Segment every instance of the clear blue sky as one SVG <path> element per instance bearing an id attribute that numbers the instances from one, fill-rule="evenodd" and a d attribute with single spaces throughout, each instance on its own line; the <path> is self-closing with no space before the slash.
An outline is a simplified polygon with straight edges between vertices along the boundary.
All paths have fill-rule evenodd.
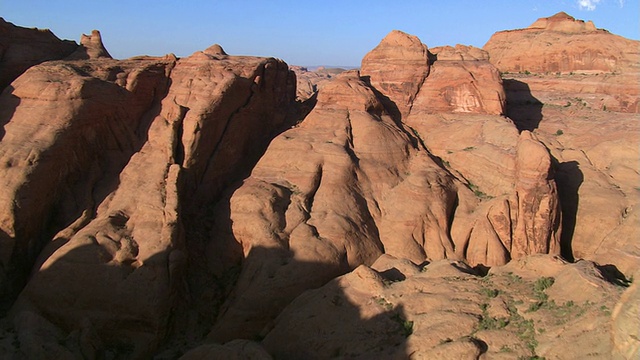
<path id="1" fill-rule="evenodd" d="M 51 29 L 58 37 L 78 41 L 81 33 L 89 33 L 93 29 L 100 30 L 106 47 L 115 58 L 123 58 L 139 55 L 163 55 L 169 53 L 185 56 L 219 42 L 228 54 L 241 55 L 274 56 L 296 65 L 326 65 L 359 66 L 362 57 L 378 43 L 390 30 L 397 29 L 416 35 L 429 47 L 460 44 L 482 47 L 495 31 L 527 27 L 538 18 L 550 16 L 562 10 L 579 19 L 593 20 L 596 26 L 629 38 L 638 39 L 640 30 L 640 0 L 400 0 L 396 1 L 358 0 L 297 1 L 289 0 L 73 0 L 0 0 L 0 16 L 16 25 Z"/>

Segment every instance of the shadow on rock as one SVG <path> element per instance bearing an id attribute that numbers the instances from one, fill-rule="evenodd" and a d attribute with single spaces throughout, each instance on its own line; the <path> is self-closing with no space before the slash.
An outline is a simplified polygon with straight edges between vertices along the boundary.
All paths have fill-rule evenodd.
<path id="1" fill-rule="evenodd" d="M 513 79 L 504 79 L 503 83 L 506 95 L 507 104 L 506 107 L 507 116 L 513 120 L 519 131 L 527 130 L 532 131 L 538 127 L 540 122 L 543 118 L 542 111 L 543 104 L 531 94 L 530 86 L 527 83 Z"/>
<path id="2" fill-rule="evenodd" d="M 323 287 L 305 292 L 293 300 L 281 313 L 270 327 L 265 328 L 265 337 L 261 343 L 275 359 L 308 359 L 353 358 L 368 359 L 377 358 L 396 359 L 407 358 L 407 339 L 413 332 L 413 322 L 408 319 L 402 303 L 396 306 L 382 296 L 372 297 L 378 287 L 382 288 L 389 279 L 365 266 L 361 266 L 352 272 L 331 281 Z M 322 267 L 322 264 L 304 263 L 300 266 Z"/>
<path id="3" fill-rule="evenodd" d="M 4 126 L 10 121 L 16 109 L 20 103 L 20 98 L 19 98 L 13 94 L 14 89 L 10 84 L 1 92 L 0 99 L 0 141 L 2 140 L 5 134 Z"/>
<path id="4" fill-rule="evenodd" d="M 632 281 L 625 276 L 615 265 L 611 264 L 607 264 L 603 265 L 596 266 L 606 280 L 615 285 L 624 287 L 628 287 L 631 285 Z"/>
<path id="5" fill-rule="evenodd" d="M 561 256 L 570 261 L 574 261 L 572 245 L 573 236 L 576 224 L 579 199 L 579 189 L 584 180 L 584 176 L 577 161 L 570 161 L 557 164 L 555 179 L 558 189 L 562 212 Z"/>
<path id="6" fill-rule="evenodd" d="M 65 358 L 108 359 L 145 359 L 150 357 L 165 338 L 168 324 L 180 282 L 175 279 L 180 277 L 180 272 L 172 262 L 169 251 L 160 251 L 144 261 L 122 262 L 110 258 L 108 249 L 96 243 L 91 245 L 70 245 L 55 255 L 38 271 L 34 273 L 10 312 L 9 318 L 12 324 L 0 330 L 12 339 L 13 349 L 4 348 L 0 349 L 0 358 L 58 359 Z"/>

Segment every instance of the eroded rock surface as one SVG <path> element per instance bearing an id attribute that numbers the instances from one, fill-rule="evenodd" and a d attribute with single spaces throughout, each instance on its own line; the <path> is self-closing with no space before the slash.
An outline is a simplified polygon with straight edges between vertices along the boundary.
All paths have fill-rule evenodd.
<path id="1" fill-rule="evenodd" d="M 64 58 L 71 54 L 78 48 L 78 44 L 73 41 L 59 39 L 49 30 L 42 30 L 34 28 L 30 29 L 16 26 L 0 17 L 0 92 L 20 75 L 30 67 L 49 60 L 56 60 Z"/>
<path id="2" fill-rule="evenodd" d="M 8 316 L 0 320 L 0 355 L 9 358 L 243 358 L 528 358 L 623 357 L 638 351 L 633 312 L 638 288 L 626 277 L 638 270 L 637 168 L 637 120 L 633 114 L 610 111 L 634 111 L 633 92 L 618 94 L 631 83 L 633 48 L 613 56 L 620 67 L 607 74 L 594 59 L 584 74 L 512 75 L 503 80 L 490 50 L 459 45 L 428 49 L 417 37 L 394 30 L 362 60 L 362 71 L 299 70 L 297 100 L 294 74 L 280 59 L 230 56 L 217 44 L 183 59 L 139 57 L 121 61 L 110 59 L 97 31 L 83 38 L 73 57 L 31 67 L 0 96 L 0 185 L 0 295 Z M 545 38 L 550 32 L 561 38 L 610 34 L 560 13 L 513 34 Z M 574 100 L 581 87 L 594 94 Z"/>
<path id="3" fill-rule="evenodd" d="M 428 48 L 417 37 L 400 31 L 394 30 L 385 37 L 376 48 L 366 54 L 362 61 L 361 68 L 361 76 L 368 80 L 374 88 L 383 93 L 386 98 L 382 98 L 392 115 L 396 117 L 407 115 L 418 92 L 430 72 L 429 55 Z"/>
<path id="4" fill-rule="evenodd" d="M 87 322 L 106 346 L 96 351 L 123 351 L 132 358 L 149 356 L 167 334 L 170 314 L 183 287 L 186 259 L 182 212 L 212 200 L 229 183 L 242 173 L 284 122 L 288 105 L 293 99 L 292 77 L 285 63 L 274 59 L 226 56 L 217 52 L 205 51 L 177 61 L 173 56 L 122 61 L 102 60 L 52 62 L 34 67 L 14 82 L 15 89 L 2 98 L 20 98 L 6 126 L 0 149 L 6 170 L 1 173 L 6 190 L 2 195 L 3 296 L 12 296 L 40 253 L 34 272 L 11 312 L 18 330 L 26 313 L 40 313 L 66 334 Z M 33 107 L 42 112 L 42 116 L 34 116 Z"/>
<path id="5" fill-rule="evenodd" d="M 514 262 L 514 266 L 504 268 L 483 278 L 476 276 L 466 264 L 449 260 L 436 261 L 421 268 L 408 268 L 402 261 L 384 258 L 384 263 L 374 263 L 370 268 L 364 265 L 318 289 L 306 292 L 291 303 L 276 320 L 273 328 L 263 341 L 264 347 L 277 358 L 329 358 L 333 356 L 372 358 L 446 359 L 455 358 L 468 359 L 482 357 L 505 359 L 536 356 L 563 359 L 592 356 L 606 358 L 610 356 L 612 345 L 607 328 L 611 310 L 624 289 L 606 282 L 592 263 L 572 265 L 551 256 L 532 256 Z M 555 294 L 573 282 L 590 283 L 590 296 L 572 299 Z"/>
<path id="6" fill-rule="evenodd" d="M 322 86 L 314 109 L 299 126 L 276 137 L 251 174 L 229 199 L 230 234 L 226 241 L 238 243 L 243 249 L 243 268 L 236 288 L 224 306 L 220 317 L 209 337 L 216 342 L 239 337 L 251 338 L 265 329 L 283 306 L 307 288 L 315 287 L 362 264 L 369 264 L 384 252 L 417 263 L 442 259 L 468 259 L 472 265 L 492 266 L 504 264 L 511 259 L 537 253 L 559 253 L 559 214 L 556 189 L 551 176 L 551 161 L 547 150 L 529 133 L 518 135 L 514 124 L 498 116 L 481 118 L 479 124 L 489 120 L 509 129 L 510 138 L 502 140 L 501 159 L 512 164 L 495 178 L 510 177 L 496 199 L 481 195 L 470 180 L 448 168 L 428 151 L 419 133 L 432 131 L 427 124 L 417 132 L 398 121 L 392 99 L 410 103 L 405 109 L 408 123 L 422 125 L 422 116 L 437 111 L 458 112 L 454 107 L 439 108 L 418 102 L 419 97 L 437 96 L 418 87 L 404 87 L 399 84 L 420 82 L 426 62 L 416 60 L 404 65 L 400 53 L 418 54 L 427 48 L 415 38 L 401 32 L 391 32 L 362 64 L 367 64 L 369 75 L 347 72 Z M 379 68 L 370 59 L 384 50 L 392 63 L 403 64 L 405 78 L 386 81 L 385 76 L 398 75 Z M 452 81 L 467 81 L 468 72 L 445 71 Z M 497 91 L 494 95 L 498 114 L 502 107 Z M 481 60 L 490 73 L 497 74 L 491 65 Z M 484 114 L 485 108 L 475 108 L 469 111 Z M 495 76 L 493 85 L 498 89 L 501 81 Z M 476 176 L 492 181 L 479 170 Z M 464 61 L 451 67 L 464 69 Z M 418 74 L 417 80 L 410 81 L 411 74 Z M 213 248 L 230 248 L 217 244 Z"/>
<path id="7" fill-rule="evenodd" d="M 527 28 L 523 29 L 502 31 L 493 35 L 483 48 L 489 53 L 491 62 L 501 71 L 515 72 L 526 71 L 537 73 L 582 71 L 587 72 L 628 72 L 632 70 L 637 72 L 639 65 L 637 60 L 639 51 L 638 42 L 612 34 L 602 29 L 596 29 L 593 23 L 577 20 L 562 12 L 548 18 L 541 18 Z"/>

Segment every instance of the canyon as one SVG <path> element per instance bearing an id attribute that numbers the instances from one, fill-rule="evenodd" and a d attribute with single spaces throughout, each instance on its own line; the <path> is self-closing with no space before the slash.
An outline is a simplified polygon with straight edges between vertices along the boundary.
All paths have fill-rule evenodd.
<path id="1" fill-rule="evenodd" d="M 325 359 L 329 358 L 438 359 L 514 359 L 634 358 L 640 354 L 637 279 L 640 275 L 639 215 L 640 153 L 640 44 L 561 13 L 540 19 L 527 28 L 497 32 L 482 49 L 463 45 L 430 48 L 415 36 L 394 29 L 363 58 L 359 70 L 310 70 L 273 58 L 229 55 L 217 44 L 188 56 L 111 58 L 97 30 L 75 42 L 59 39 L 48 30 L 20 28 L 0 18 L 0 299 L 0 353 L 3 358 L 88 359 Z"/>

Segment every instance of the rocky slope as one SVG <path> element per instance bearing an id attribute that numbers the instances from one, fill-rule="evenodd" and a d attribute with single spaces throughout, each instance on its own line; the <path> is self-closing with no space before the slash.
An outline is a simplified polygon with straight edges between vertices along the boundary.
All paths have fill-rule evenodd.
<path id="1" fill-rule="evenodd" d="M 558 105 L 564 105 L 576 99 L 585 100 L 592 108 L 621 112 L 640 112 L 640 90 L 637 85 L 640 80 L 640 42 L 612 34 L 605 30 L 596 28 L 591 22 L 585 23 L 562 12 L 551 17 L 540 19 L 526 29 L 497 32 L 483 47 L 489 54 L 491 62 L 504 73 L 536 74 L 523 82 L 516 78 L 506 83 L 507 87 L 519 92 L 530 93 L 545 103 L 551 102 Z"/>
<path id="2" fill-rule="evenodd" d="M 503 66 L 517 66 L 503 46 L 427 48 L 417 37 L 394 30 L 363 58 L 361 69 L 332 74 L 295 69 L 298 79 L 284 62 L 271 58 L 230 56 L 218 44 L 187 57 L 111 59 L 96 30 L 62 56 L 36 60 L 0 94 L 0 184 L 0 296 L 3 308 L 0 323 L 0 354 L 5 358 L 197 359 L 202 358 L 471 358 L 628 358 L 637 353 L 637 286 L 626 278 L 638 271 L 636 192 L 638 172 L 629 162 L 638 160 L 636 117 L 624 106 L 603 111 L 589 103 L 564 106 L 577 80 L 568 74 L 553 75 L 561 86 L 552 91 L 530 74 L 502 77 Z M 530 38 L 589 36 L 593 33 L 610 35 L 560 14 L 508 35 Z M 589 78 L 621 105 L 608 76 L 629 79 L 630 67 L 623 66 L 613 74 Z M 0 43 L 20 41 L 3 34 L 38 34 L 4 23 Z M 623 65 L 632 49 L 613 56 Z"/>
<path id="3" fill-rule="evenodd" d="M 566 258 L 585 258 L 604 263 L 616 263 L 626 274 L 638 270 L 640 249 L 635 238 L 640 236 L 637 217 L 639 172 L 637 165 L 640 153 L 637 145 L 640 141 L 638 119 L 640 96 L 638 84 L 640 80 L 640 42 L 622 38 L 576 20 L 562 13 L 548 18 L 541 19 L 526 29 L 496 33 L 483 48 L 489 52 L 491 60 L 503 71 L 523 70 L 519 63 L 526 60 L 531 71 L 503 74 L 507 101 L 507 113 L 515 122 L 519 129 L 535 130 L 558 164 L 557 181 L 561 196 L 564 229 L 563 240 Z M 612 67 L 606 68 L 595 62 L 586 62 L 577 55 L 590 52 L 598 53 L 597 59 L 614 59 Z M 555 57 L 566 59 L 568 68 L 557 69 L 551 60 Z M 529 46 L 529 52 L 539 56 L 523 56 L 519 46 Z M 500 47 L 508 41 L 518 44 L 511 49 Z M 553 42 L 548 47 L 545 42 Z"/>

